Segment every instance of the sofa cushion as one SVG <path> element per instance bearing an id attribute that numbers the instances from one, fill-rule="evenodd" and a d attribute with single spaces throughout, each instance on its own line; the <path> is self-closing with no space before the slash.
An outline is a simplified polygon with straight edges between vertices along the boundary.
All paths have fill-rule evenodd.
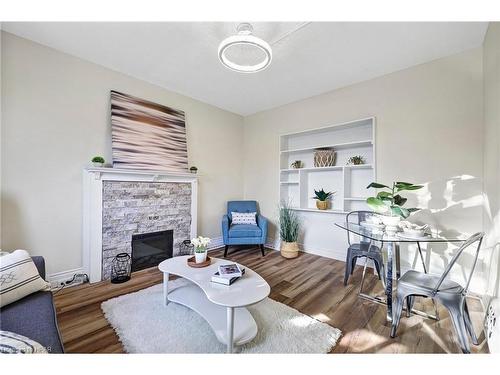
<path id="1" fill-rule="evenodd" d="M 52 293 L 48 291 L 43 291 L 34 293 L 18 301 L 1 308 L 0 313 L 1 317 L 0 322 L 0 330 L 10 331 L 27 337 L 40 343 L 50 353 L 62 353 L 63 349 L 60 339 L 53 302 Z"/>
<path id="2" fill-rule="evenodd" d="M 248 237 L 258 237 L 262 236 L 262 231 L 258 226 L 249 224 L 233 224 L 229 229 L 229 237 L 237 238 Z"/>
<path id="3" fill-rule="evenodd" d="M 47 351 L 42 345 L 35 341 L 29 338 L 12 332 L 0 330 L 0 353 L 5 354 L 34 354 L 47 353 Z"/>
<path id="4" fill-rule="evenodd" d="M 14 302 L 28 295 L 41 290 L 50 290 L 49 284 L 44 280 L 40 276 L 38 271 L 27 251 L 23 250 L 17 250 L 12 253 L 0 257 L 0 308 Z"/>

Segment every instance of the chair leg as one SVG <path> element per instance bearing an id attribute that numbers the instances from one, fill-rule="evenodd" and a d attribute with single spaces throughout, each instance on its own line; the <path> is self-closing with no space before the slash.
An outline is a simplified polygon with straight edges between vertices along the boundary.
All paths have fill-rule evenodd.
<path id="1" fill-rule="evenodd" d="M 346 286 L 348 282 L 349 277 L 352 273 L 352 263 L 351 254 L 349 250 L 346 257 L 346 258 L 344 282 L 344 286 Z"/>
<path id="2" fill-rule="evenodd" d="M 398 294 L 396 299 L 396 303 L 394 307 L 392 324 L 390 336 L 392 338 L 396 337 L 396 333 L 400 320 L 403 307 L 403 305 L 406 299 L 404 295 Z"/>
<path id="3" fill-rule="evenodd" d="M 377 272 L 378 278 L 380 281 L 382 276 L 382 274 L 381 276 L 380 265 L 377 259 L 373 259 L 374 264 Z"/>
<path id="4" fill-rule="evenodd" d="M 224 256 L 224 258 L 227 257 L 228 247 L 228 245 L 225 245 Z"/>
<path id="5" fill-rule="evenodd" d="M 350 275 L 352 275 L 356 265 L 358 258 L 359 257 L 353 257 L 351 261 L 351 266 Z"/>
<path id="6" fill-rule="evenodd" d="M 260 249 L 263 257 L 264 255 L 265 257 L 265 252 L 264 245 L 262 244 L 260 244 Z"/>
<path id="7" fill-rule="evenodd" d="M 411 312 L 413 308 L 415 298 L 416 297 L 412 295 L 407 297 L 406 296 L 407 311 L 406 316 L 409 318 L 411 316 Z"/>
<path id="8" fill-rule="evenodd" d="M 454 327 L 458 337 L 458 339 L 462 352 L 467 354 L 470 353 L 470 347 L 468 339 L 468 335 L 466 326 L 464 316 L 465 315 L 463 306 L 460 306 L 460 304 L 446 305 L 448 310 Z"/>
<path id="9" fill-rule="evenodd" d="M 479 342 L 472 323 L 469 311 L 467 304 L 467 302 L 464 302 L 464 316 L 466 328 L 469 334 L 474 345 L 479 345 Z"/>

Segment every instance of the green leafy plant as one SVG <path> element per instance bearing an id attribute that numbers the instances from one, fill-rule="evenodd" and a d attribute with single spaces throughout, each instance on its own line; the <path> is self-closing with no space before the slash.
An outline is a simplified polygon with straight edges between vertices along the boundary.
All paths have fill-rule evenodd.
<path id="1" fill-rule="evenodd" d="M 300 224 L 300 220 L 296 212 L 291 207 L 289 202 L 282 201 L 281 205 L 279 209 L 279 214 L 280 236 L 281 240 L 287 242 L 297 242 L 299 234 Z"/>
<path id="2" fill-rule="evenodd" d="M 191 166 L 189 170 L 190 170 L 191 173 L 197 173 L 198 169 L 196 166 Z"/>
<path id="3" fill-rule="evenodd" d="M 363 156 L 359 155 L 357 155 L 350 157 L 348 160 L 348 165 L 360 165 L 365 164 L 365 160 Z"/>
<path id="4" fill-rule="evenodd" d="M 94 163 L 105 163 L 105 159 L 103 157 L 99 156 L 95 156 L 90 160 Z"/>
<path id="5" fill-rule="evenodd" d="M 399 194 L 399 192 L 404 191 L 411 191 L 420 189 L 424 186 L 405 182 L 393 182 L 392 187 L 375 182 L 371 182 L 366 188 L 385 189 L 382 191 L 378 192 L 377 196 L 367 198 L 366 202 L 370 208 L 379 213 L 391 216 L 399 216 L 405 219 L 410 216 L 411 213 L 420 210 L 419 208 L 404 208 L 403 206 L 408 200 Z"/>
<path id="6" fill-rule="evenodd" d="M 312 198 L 321 201 L 325 201 L 331 198 L 332 196 L 335 192 L 325 192 L 324 189 L 322 189 L 318 191 L 314 190 L 315 196 Z"/>

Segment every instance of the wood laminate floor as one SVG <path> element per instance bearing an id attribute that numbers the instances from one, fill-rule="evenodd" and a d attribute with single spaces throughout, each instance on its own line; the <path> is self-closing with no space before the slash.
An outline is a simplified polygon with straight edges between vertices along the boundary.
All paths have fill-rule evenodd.
<path id="1" fill-rule="evenodd" d="M 389 338 L 390 326 L 385 319 L 386 310 L 383 306 L 361 299 L 357 296 L 363 267 L 357 267 L 347 286 L 343 287 L 344 262 L 309 254 L 301 253 L 298 258 L 289 260 L 281 257 L 278 251 L 266 250 L 266 256 L 262 258 L 259 249 L 233 249 L 228 258 L 251 268 L 260 274 L 271 286 L 270 298 L 283 303 L 341 330 L 342 336 L 332 353 L 461 353 L 447 312 L 441 307 L 439 311 L 441 321 L 433 321 L 413 314 L 410 318 L 402 317 L 397 338 L 393 339 Z M 155 268 L 134 273 L 130 282 L 122 284 L 113 284 L 106 282 L 63 289 L 54 296 L 59 325 L 65 348 L 67 353 L 123 353 L 123 348 L 114 331 L 105 319 L 100 306 L 103 301 L 121 295 L 149 287 L 162 281 L 162 274 Z M 471 347 L 473 352 L 487 352 L 487 346 L 482 329 L 483 312 L 479 301 L 470 299 L 469 304 L 476 331 L 480 337 L 480 345 Z M 379 280 L 368 271 L 364 292 L 382 295 L 383 291 Z M 433 307 L 430 301 L 417 298 L 416 307 L 432 313 Z M 222 249 L 210 252 L 210 256 L 223 257 Z"/>

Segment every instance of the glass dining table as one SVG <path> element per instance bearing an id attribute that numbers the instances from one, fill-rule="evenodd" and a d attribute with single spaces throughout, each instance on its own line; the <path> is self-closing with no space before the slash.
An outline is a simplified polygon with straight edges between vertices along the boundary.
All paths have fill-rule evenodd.
<path id="1" fill-rule="evenodd" d="M 419 237 L 407 237 L 401 232 L 387 232 L 375 225 L 363 224 L 359 224 L 348 222 L 334 224 L 338 227 L 350 233 L 361 237 L 369 243 L 368 248 L 374 243 L 380 244 L 380 249 L 386 248 L 387 259 L 386 264 L 386 276 L 384 284 L 385 299 L 368 295 L 362 292 L 363 284 L 360 286 L 359 297 L 378 303 L 383 304 L 387 306 L 387 321 L 392 323 L 393 295 L 393 281 L 395 276 L 396 281 L 401 277 L 400 256 L 400 243 L 416 243 L 422 264 L 423 270 L 426 274 L 428 272 L 422 251 L 421 243 L 459 243 L 465 241 L 465 239 L 453 238 L 447 238 L 434 234 L 429 234 Z M 432 319 L 439 320 L 439 316 L 435 304 L 435 315 L 431 315 L 415 309 L 412 312 Z M 364 280 L 367 264 L 365 262 L 362 281 Z M 396 275 L 392 272 L 395 267 Z"/>

